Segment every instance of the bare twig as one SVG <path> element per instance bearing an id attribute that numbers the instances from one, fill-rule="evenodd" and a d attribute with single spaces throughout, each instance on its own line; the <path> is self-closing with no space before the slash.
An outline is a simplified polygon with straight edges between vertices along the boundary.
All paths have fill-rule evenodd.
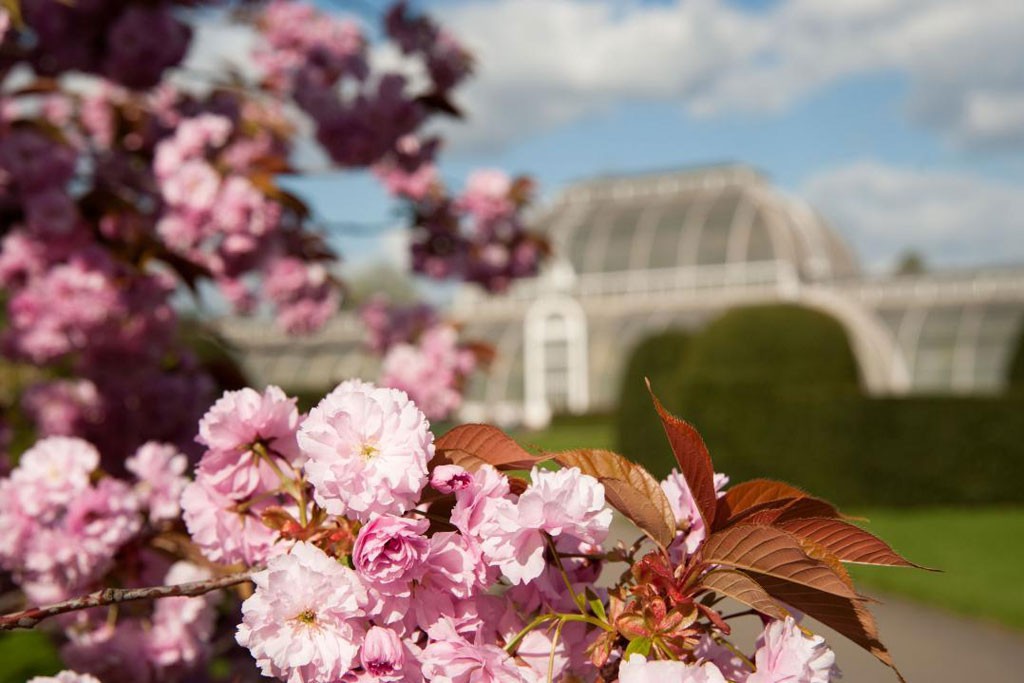
<path id="1" fill-rule="evenodd" d="M 36 607 L 0 616 L 0 631 L 32 628 L 47 618 L 74 611 L 125 602 L 172 597 L 188 597 L 201 595 L 251 580 L 251 575 L 262 568 L 257 567 L 244 571 L 206 580 L 180 584 L 128 589 L 108 588 L 65 601 L 42 607 Z"/>

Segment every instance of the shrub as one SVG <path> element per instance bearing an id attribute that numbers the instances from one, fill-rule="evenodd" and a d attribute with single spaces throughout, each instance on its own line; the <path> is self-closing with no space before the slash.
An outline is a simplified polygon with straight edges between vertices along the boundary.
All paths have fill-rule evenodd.
<path id="1" fill-rule="evenodd" d="M 672 410 L 698 426 L 721 469 L 737 480 L 769 475 L 799 485 L 843 504 L 999 503 L 1024 501 L 1024 492 L 1019 485 L 1024 469 L 1024 396 L 875 398 L 863 396 L 856 387 L 853 356 L 838 324 L 819 314 L 786 306 L 732 311 L 692 340 L 684 363 L 677 369 Z M 670 451 L 662 445 L 660 431 L 639 426 L 620 416 L 618 442 L 624 451 L 661 476 L 674 465 Z M 626 377 L 638 386 L 631 391 L 643 390 L 642 380 Z"/>
<path id="2" fill-rule="evenodd" d="M 617 449 L 624 454 L 639 456 L 639 450 L 650 444 L 661 446 L 664 438 L 661 425 L 656 413 L 652 410 L 644 379 L 649 378 L 654 388 L 670 410 L 677 410 L 681 396 L 677 382 L 690 346 L 691 335 L 680 331 L 666 331 L 644 340 L 637 345 L 630 356 L 619 392 L 619 408 L 615 415 Z"/>

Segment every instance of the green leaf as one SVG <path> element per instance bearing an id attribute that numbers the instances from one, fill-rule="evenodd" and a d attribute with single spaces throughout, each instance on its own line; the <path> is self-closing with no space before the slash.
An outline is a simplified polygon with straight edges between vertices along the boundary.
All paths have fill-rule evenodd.
<path id="1" fill-rule="evenodd" d="M 632 654 L 638 654 L 646 657 L 649 655 L 652 645 L 652 641 L 650 637 L 643 636 L 630 641 L 623 655 L 623 660 L 627 661 Z"/>
<path id="2" fill-rule="evenodd" d="M 591 588 L 587 587 L 585 592 L 588 599 L 588 603 L 593 614 L 602 621 L 608 623 L 608 618 L 603 602 L 594 592 Z"/>

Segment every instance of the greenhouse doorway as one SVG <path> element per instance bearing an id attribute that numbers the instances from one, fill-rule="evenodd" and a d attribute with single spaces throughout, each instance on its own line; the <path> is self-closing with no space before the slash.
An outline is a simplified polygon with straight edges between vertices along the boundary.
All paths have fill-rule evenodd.
<path id="1" fill-rule="evenodd" d="M 524 423 L 533 428 L 546 426 L 554 414 L 569 412 L 575 414 L 587 412 L 589 401 L 587 342 L 587 323 L 584 311 L 578 302 L 565 295 L 538 300 L 529 309 L 524 322 L 524 341 L 525 390 Z"/>

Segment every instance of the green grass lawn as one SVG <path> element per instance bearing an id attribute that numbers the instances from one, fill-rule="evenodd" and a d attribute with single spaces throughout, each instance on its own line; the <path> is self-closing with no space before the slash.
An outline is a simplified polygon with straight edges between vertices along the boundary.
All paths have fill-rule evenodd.
<path id="1" fill-rule="evenodd" d="M 1024 630 L 1024 507 L 992 507 L 959 509 L 935 508 L 899 510 L 870 510 L 858 512 L 870 520 L 867 528 L 884 539 L 910 560 L 925 566 L 941 569 L 942 573 L 897 568 L 851 567 L 853 578 L 865 585 L 976 618 L 993 621 Z"/>
<path id="2" fill-rule="evenodd" d="M 557 423 L 546 429 L 538 431 L 524 431 L 513 434 L 516 440 L 525 447 L 531 450 L 560 451 L 578 448 L 614 449 L 614 434 L 613 425 L 610 419 L 592 422 L 576 421 Z"/>

